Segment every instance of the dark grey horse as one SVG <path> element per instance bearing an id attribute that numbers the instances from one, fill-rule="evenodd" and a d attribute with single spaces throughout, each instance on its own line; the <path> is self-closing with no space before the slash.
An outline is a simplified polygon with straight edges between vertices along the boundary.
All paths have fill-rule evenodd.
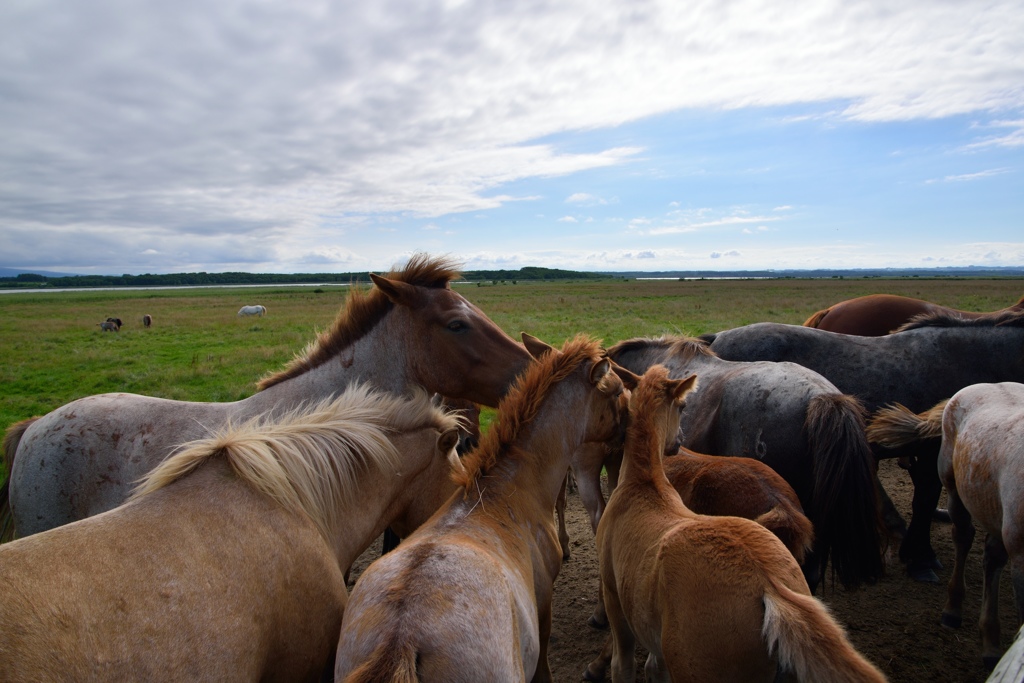
<path id="1" fill-rule="evenodd" d="M 840 582 L 849 587 L 879 579 L 883 569 L 873 457 L 865 436 L 862 409 L 854 398 L 844 395 L 825 378 L 796 364 L 731 362 L 717 357 L 699 340 L 682 337 L 626 340 L 608 349 L 609 358 L 638 375 L 657 362 L 668 367 L 672 378 L 697 373 L 699 387 L 688 395 L 681 419 L 682 445 L 702 453 L 755 458 L 770 466 L 793 487 L 814 527 L 815 545 L 803 568 L 813 592 L 829 557 Z"/>
<path id="2" fill-rule="evenodd" d="M 845 393 L 856 395 L 870 412 L 897 401 L 916 413 L 924 411 L 970 384 L 1009 381 L 1024 382 L 1024 312 L 1008 312 L 968 320 L 948 315 L 924 316 L 907 324 L 896 333 L 880 337 L 864 337 L 840 334 L 800 326 L 771 323 L 758 323 L 700 337 L 721 357 L 736 361 L 786 361 L 798 363 L 823 375 Z M 876 458 L 909 456 L 909 472 L 915 488 L 910 523 L 900 549 L 900 557 L 907 565 L 908 572 L 918 580 L 938 581 L 933 569 L 939 566 L 930 542 L 931 517 L 942 490 L 937 471 L 937 443 L 923 443 L 892 450 L 876 448 Z"/>

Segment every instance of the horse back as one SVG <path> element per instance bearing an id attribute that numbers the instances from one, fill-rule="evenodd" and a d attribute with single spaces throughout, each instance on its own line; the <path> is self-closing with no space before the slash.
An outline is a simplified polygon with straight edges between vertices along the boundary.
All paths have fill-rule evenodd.
<path id="1" fill-rule="evenodd" d="M 293 676 L 297 680 L 316 680 L 333 653 L 345 598 L 343 578 L 334 558 L 311 522 L 276 505 L 239 482 L 224 488 L 230 477 L 226 467 L 210 469 L 115 510 L 0 546 L 0 573 L 19 590 L 0 602 L 0 680 L 198 680 L 202 679 L 259 680 Z"/>

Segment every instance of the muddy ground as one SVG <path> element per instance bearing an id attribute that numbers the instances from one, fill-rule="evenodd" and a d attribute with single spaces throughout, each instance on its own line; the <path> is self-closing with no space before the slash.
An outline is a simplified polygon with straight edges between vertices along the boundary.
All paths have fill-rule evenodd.
<path id="1" fill-rule="evenodd" d="M 893 683 L 983 683 L 988 676 L 981 663 L 977 618 L 980 606 L 982 534 L 977 535 L 967 568 L 967 595 L 964 606 L 964 626 L 957 631 L 941 627 L 939 619 L 954 558 L 949 524 L 935 523 L 932 530 L 932 541 L 945 568 L 939 572 L 941 584 L 925 584 L 908 579 L 898 561 L 889 562 L 887 576 L 877 584 L 850 593 L 838 586 L 825 586 L 818 594 L 845 627 L 853 644 L 879 667 Z M 549 659 L 555 682 L 580 681 L 583 670 L 599 650 L 607 632 L 591 629 L 586 622 L 595 605 L 598 585 L 598 568 L 593 536 L 578 496 L 570 495 L 567 513 L 573 556 L 564 564 L 556 583 Z M 909 519 L 912 488 L 908 475 L 891 459 L 880 465 L 880 478 L 900 512 Z M 1008 570 L 1001 581 L 1000 612 L 1003 646 L 1008 646 L 1017 629 Z M 352 572 L 353 580 L 367 563 L 379 554 L 379 543 L 364 554 Z M 642 664 L 644 653 L 638 652 L 638 680 L 643 681 Z"/>

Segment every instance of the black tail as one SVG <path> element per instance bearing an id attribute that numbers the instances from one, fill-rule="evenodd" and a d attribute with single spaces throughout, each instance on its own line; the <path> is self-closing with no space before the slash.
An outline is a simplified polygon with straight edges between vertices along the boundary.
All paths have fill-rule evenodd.
<path id="1" fill-rule="evenodd" d="M 875 484 L 877 465 L 865 435 L 864 409 L 856 398 L 847 395 L 835 394 L 814 397 L 810 402 L 805 426 L 811 446 L 815 453 L 813 502 L 809 514 L 815 528 L 815 548 L 822 562 L 830 557 L 834 574 L 846 588 L 855 588 L 864 583 L 875 583 L 884 573 L 883 551 L 880 532 L 881 524 Z"/>

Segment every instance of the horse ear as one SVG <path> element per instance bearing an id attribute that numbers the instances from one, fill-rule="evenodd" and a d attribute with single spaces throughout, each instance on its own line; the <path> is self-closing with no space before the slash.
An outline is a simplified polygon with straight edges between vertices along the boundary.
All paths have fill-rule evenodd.
<path id="1" fill-rule="evenodd" d="M 639 383 L 641 377 L 633 373 L 629 370 L 611 361 L 611 370 L 616 373 L 623 382 L 626 387 L 631 390 L 635 389 Z"/>
<path id="2" fill-rule="evenodd" d="M 680 380 L 670 380 L 670 391 L 674 401 L 679 402 L 683 400 L 687 394 L 697 388 L 698 382 L 696 373 Z"/>
<path id="3" fill-rule="evenodd" d="M 397 280 L 393 280 L 371 273 L 369 276 L 372 281 L 393 303 L 410 307 L 417 305 L 420 300 L 419 293 L 414 285 Z"/>
<path id="4" fill-rule="evenodd" d="M 457 445 L 459 440 L 459 434 L 458 429 L 453 428 L 447 430 L 440 434 L 437 441 L 438 447 L 440 452 L 446 454 L 450 453 Z"/>
<path id="5" fill-rule="evenodd" d="M 593 364 L 590 373 L 590 381 L 594 384 L 598 384 L 611 370 L 611 362 L 608 358 L 603 358 Z"/>
<path id="6" fill-rule="evenodd" d="M 540 359 L 548 353 L 554 350 L 552 346 L 549 345 L 537 338 L 522 331 L 521 335 L 524 345 L 529 353 L 536 359 Z"/>

